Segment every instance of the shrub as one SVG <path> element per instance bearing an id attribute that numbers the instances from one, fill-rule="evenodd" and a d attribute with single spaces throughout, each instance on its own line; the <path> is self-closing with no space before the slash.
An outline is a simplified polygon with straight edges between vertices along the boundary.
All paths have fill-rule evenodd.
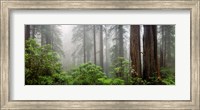
<path id="1" fill-rule="evenodd" d="M 109 78 L 105 75 L 106 74 L 102 72 L 102 68 L 101 67 L 96 65 L 89 62 L 90 63 L 81 64 L 78 68 L 74 69 L 71 73 L 72 77 L 73 80 L 71 80 L 71 84 L 78 85 L 120 85 L 124 84 L 124 81 L 118 78 L 113 78 L 115 79 Z"/>
<path id="2" fill-rule="evenodd" d="M 72 74 L 72 78 L 74 79 L 73 84 L 78 85 L 94 85 L 99 83 L 98 80 L 100 78 L 106 77 L 104 76 L 106 75 L 102 72 L 102 68 L 100 66 L 96 66 L 96 65 L 89 62 L 89 63 L 82 64 L 77 68 L 73 70 L 71 74 Z"/>
<path id="3" fill-rule="evenodd" d="M 115 85 L 124 85 L 125 81 L 118 78 L 114 78 L 116 79 L 113 79 L 112 84 Z"/>
<path id="4" fill-rule="evenodd" d="M 103 77 L 104 78 L 99 78 L 98 80 L 98 84 L 101 85 L 108 85 L 112 84 L 112 79 Z"/>
<path id="5" fill-rule="evenodd" d="M 37 85 L 50 84 L 48 85 L 55 84 L 65 84 L 66 82 L 65 74 L 63 73 L 62 72 L 62 66 L 59 60 L 59 57 L 57 53 L 52 50 L 50 45 L 41 46 L 37 44 L 37 43 L 34 39 L 30 39 L 25 42 L 25 84 L 32 85 Z"/>
<path id="6" fill-rule="evenodd" d="M 132 84 L 135 85 L 145 85 L 149 83 L 147 81 L 142 79 L 143 78 L 135 77 L 133 78 L 132 79 Z"/>
<path id="7" fill-rule="evenodd" d="M 167 85 L 174 85 L 175 83 L 175 73 L 172 69 L 168 68 L 161 68 L 162 82 Z"/>
<path id="8" fill-rule="evenodd" d="M 111 69 L 112 67 L 111 73 L 114 77 L 123 79 L 124 81 L 127 77 L 131 77 L 129 76 L 130 68 L 129 61 L 124 59 L 123 57 L 118 57 L 112 64 Z"/>
<path id="9" fill-rule="evenodd" d="M 124 85 L 124 80 L 118 79 L 120 78 L 114 78 L 114 79 L 103 77 L 105 78 L 99 78 L 98 80 L 98 84 L 101 85 Z"/>
<path id="10" fill-rule="evenodd" d="M 152 76 L 154 77 L 150 77 L 148 80 L 147 84 L 150 85 L 167 85 L 161 81 L 163 80 L 158 79 L 157 76 Z"/>

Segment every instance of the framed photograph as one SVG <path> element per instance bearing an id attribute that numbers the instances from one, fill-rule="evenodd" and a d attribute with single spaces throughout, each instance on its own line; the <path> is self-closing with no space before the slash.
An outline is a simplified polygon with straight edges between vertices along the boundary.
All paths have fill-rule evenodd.
<path id="1" fill-rule="evenodd" d="M 0 96 L 0 108 L 4 110 L 13 109 L 98 109 L 192 109 L 196 110 L 200 109 L 200 77 L 199 73 L 200 65 L 200 53 L 199 34 L 200 28 L 199 19 L 200 1 L 182 1 L 178 0 L 172 1 L 153 1 L 149 0 L 141 1 L 86 1 L 55 0 L 47 1 L 28 0 L 24 1 L 20 0 L 8 1 L 1 0 L 1 54 Z"/>

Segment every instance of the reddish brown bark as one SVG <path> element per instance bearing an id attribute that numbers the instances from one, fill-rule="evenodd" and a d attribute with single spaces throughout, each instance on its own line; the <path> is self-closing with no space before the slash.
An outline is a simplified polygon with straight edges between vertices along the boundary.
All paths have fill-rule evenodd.
<path id="1" fill-rule="evenodd" d="M 137 75 L 135 76 L 141 76 L 141 62 L 140 47 L 140 26 L 138 25 L 131 25 L 130 38 L 130 50 L 131 62 L 132 60 L 131 65 L 133 69 L 133 74 L 132 72 L 133 76 Z"/>
<path id="2" fill-rule="evenodd" d="M 157 29 L 156 25 L 145 25 L 144 28 L 143 46 L 144 54 L 144 58 L 143 62 L 144 66 L 144 70 L 143 72 L 144 76 L 143 78 L 148 80 L 153 73 L 156 73 L 159 80 L 160 78 L 160 70 L 158 61 L 157 48 Z"/>

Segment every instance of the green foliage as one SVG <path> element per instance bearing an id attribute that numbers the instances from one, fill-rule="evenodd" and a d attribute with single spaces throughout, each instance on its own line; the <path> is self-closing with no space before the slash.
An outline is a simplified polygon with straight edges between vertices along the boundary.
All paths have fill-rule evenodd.
<path id="1" fill-rule="evenodd" d="M 136 77 L 134 78 L 132 78 L 132 85 L 147 85 L 149 83 L 147 81 L 142 79 L 143 78 Z"/>
<path id="2" fill-rule="evenodd" d="M 146 84 L 149 85 L 174 85 L 175 83 L 175 72 L 172 72 L 174 71 L 170 68 L 168 68 L 164 67 L 166 68 L 161 68 L 160 72 L 161 74 L 161 79 L 158 79 L 156 74 L 154 73 L 153 72 L 153 76 L 149 78 Z"/>
<path id="3" fill-rule="evenodd" d="M 125 81 L 118 78 L 114 78 L 116 79 L 113 79 L 112 84 L 115 85 L 124 85 L 125 83 Z"/>
<path id="4" fill-rule="evenodd" d="M 172 69 L 168 68 L 161 68 L 162 82 L 166 84 L 167 85 L 174 85 L 175 83 L 175 73 Z"/>
<path id="5" fill-rule="evenodd" d="M 109 78 L 105 75 L 106 74 L 102 72 L 102 68 L 101 67 L 96 65 L 89 62 L 89 63 L 82 64 L 78 67 L 70 72 L 69 73 L 68 80 L 69 84 L 76 85 L 122 85 L 124 84 L 124 80 L 122 80 L 118 78 Z"/>
<path id="6" fill-rule="evenodd" d="M 37 36 L 34 36 L 39 34 L 40 35 L 41 35 L 41 43 L 42 45 L 49 44 L 53 44 L 51 45 L 53 50 L 57 52 L 60 56 L 64 56 L 64 52 L 62 50 L 62 45 L 61 36 L 62 34 L 60 30 L 60 26 L 58 25 L 31 25 L 31 32 L 35 32 L 32 34 L 36 34 L 33 36 L 29 37 L 31 38 L 35 38 Z"/>
<path id="7" fill-rule="evenodd" d="M 38 45 L 34 39 L 30 39 L 26 41 L 25 46 L 25 76 L 26 80 L 25 83 L 29 85 L 36 85 L 41 84 L 39 85 L 46 84 L 66 84 L 66 80 L 65 75 L 66 74 L 62 73 L 62 67 L 60 62 L 59 64 L 59 57 L 57 53 L 52 50 L 50 45 L 40 46 Z"/>
<path id="8" fill-rule="evenodd" d="M 63 71 L 62 66 L 60 62 L 60 58 L 58 54 L 54 51 L 52 49 L 50 45 L 46 45 L 42 46 L 38 45 L 34 39 L 30 39 L 26 41 L 25 48 L 25 79 L 26 77 L 25 83 L 28 85 L 62 85 L 66 84 L 71 85 L 125 85 L 123 84 L 130 85 L 171 85 L 175 84 L 175 72 L 169 68 L 161 68 L 161 80 L 158 79 L 155 74 L 147 80 L 143 80 L 142 78 L 136 77 L 132 78 L 130 71 L 131 69 L 128 61 L 121 57 L 119 57 L 113 62 L 112 66 L 112 70 L 111 72 L 112 76 L 113 77 L 109 78 L 103 72 L 101 67 L 96 65 L 89 62 L 89 63 L 82 64 L 78 67 L 73 70 L 67 72 L 67 73 Z"/>
<path id="9" fill-rule="evenodd" d="M 112 79 L 103 77 L 104 78 L 99 78 L 98 80 L 98 84 L 101 85 L 108 85 L 112 84 Z"/>
<path id="10" fill-rule="evenodd" d="M 129 61 L 125 60 L 123 57 L 119 57 L 115 60 L 114 61 L 111 67 L 112 68 L 111 73 L 112 75 L 113 73 L 114 77 L 123 78 L 123 79 L 129 74 L 130 70 L 130 68 Z"/>
<path id="11" fill-rule="evenodd" d="M 160 80 L 156 77 L 158 76 L 152 76 L 154 77 L 150 77 L 148 80 L 147 84 L 150 85 L 167 85 L 163 82 L 161 81 L 163 80 Z"/>
<path id="12" fill-rule="evenodd" d="M 99 78 L 98 80 L 98 84 L 101 85 L 124 85 L 124 80 L 122 80 L 118 78 L 110 79 L 112 78 L 107 78 L 103 77 L 105 78 Z"/>
<path id="13" fill-rule="evenodd" d="M 34 85 L 35 84 L 46 85 L 50 85 L 54 83 L 52 82 L 54 82 L 52 77 L 50 76 L 38 76 L 38 78 L 34 80 L 36 81 L 34 82 L 30 82 L 33 81 L 29 79 L 26 83 L 27 84 Z"/>
<path id="14" fill-rule="evenodd" d="M 170 78 L 164 79 L 163 78 L 162 82 L 167 85 L 175 85 L 175 81 L 169 77 Z"/>
<path id="15" fill-rule="evenodd" d="M 74 79 L 73 82 L 73 84 L 78 85 L 93 85 L 98 84 L 98 79 L 104 77 L 105 77 L 105 75 L 102 71 L 102 68 L 100 66 L 96 66 L 96 65 L 89 62 L 89 63 L 82 64 L 77 68 L 73 70 L 71 74 L 72 74 L 72 78 Z"/>

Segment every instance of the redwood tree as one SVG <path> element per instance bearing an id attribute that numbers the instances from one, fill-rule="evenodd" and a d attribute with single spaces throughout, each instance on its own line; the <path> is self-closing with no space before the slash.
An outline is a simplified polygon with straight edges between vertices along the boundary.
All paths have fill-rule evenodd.
<path id="1" fill-rule="evenodd" d="M 157 26 L 155 25 L 144 25 L 144 29 L 143 44 L 144 55 L 143 60 L 144 68 L 143 73 L 143 75 L 144 73 L 143 78 L 148 80 L 150 76 L 154 73 L 158 73 L 157 74 L 158 79 L 160 79 L 160 73 L 158 61 L 157 44 Z"/>
<path id="2" fill-rule="evenodd" d="M 141 76 L 141 59 L 140 50 L 141 52 L 140 47 L 140 26 L 138 25 L 131 25 L 130 36 L 130 55 L 131 59 L 132 63 L 131 61 L 131 66 L 133 69 L 132 77 L 133 76 Z"/>

